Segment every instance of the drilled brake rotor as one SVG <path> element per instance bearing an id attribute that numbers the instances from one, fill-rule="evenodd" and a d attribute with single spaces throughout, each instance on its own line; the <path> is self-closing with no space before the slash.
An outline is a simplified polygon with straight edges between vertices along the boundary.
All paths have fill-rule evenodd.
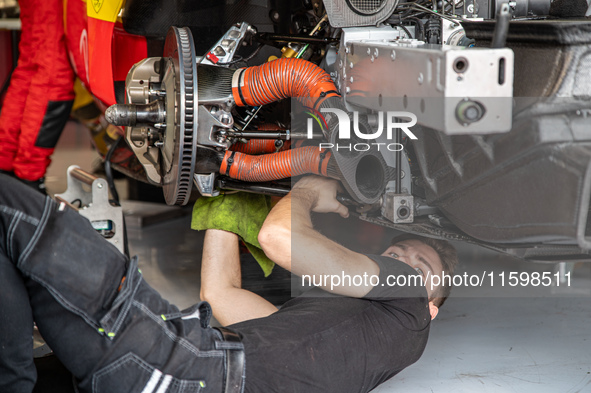
<path id="1" fill-rule="evenodd" d="M 193 37 L 189 29 L 172 27 L 167 34 L 164 50 L 165 70 L 162 82 L 162 87 L 166 92 L 166 129 L 161 149 L 161 182 L 166 203 L 170 205 L 184 205 L 188 203 L 192 188 L 195 163 L 197 119 L 195 115 L 197 103 L 197 72 Z"/>

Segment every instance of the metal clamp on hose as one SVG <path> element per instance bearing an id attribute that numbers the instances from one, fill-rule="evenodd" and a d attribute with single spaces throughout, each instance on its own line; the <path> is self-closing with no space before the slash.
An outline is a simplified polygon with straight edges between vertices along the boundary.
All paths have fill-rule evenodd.
<path id="1" fill-rule="evenodd" d="M 216 329 L 222 334 L 224 341 L 222 342 L 216 342 L 215 347 L 218 349 L 225 350 L 226 357 L 225 374 L 223 393 L 243 393 L 244 389 L 244 382 L 245 376 L 244 372 L 245 366 L 245 362 L 244 347 L 238 334 L 224 327 L 217 327 Z"/>

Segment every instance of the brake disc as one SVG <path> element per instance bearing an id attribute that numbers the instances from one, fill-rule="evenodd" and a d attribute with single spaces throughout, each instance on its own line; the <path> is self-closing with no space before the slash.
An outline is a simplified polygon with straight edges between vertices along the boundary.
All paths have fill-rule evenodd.
<path id="1" fill-rule="evenodd" d="M 196 59 L 193 38 L 189 28 L 182 28 L 172 27 L 167 34 L 164 50 L 165 69 L 162 81 L 162 88 L 166 93 L 165 105 L 166 109 L 166 125 L 161 152 L 161 182 L 166 203 L 170 205 L 184 205 L 188 203 L 192 188 L 196 151 L 196 139 L 197 121 L 195 108 L 197 104 L 197 82 Z"/>

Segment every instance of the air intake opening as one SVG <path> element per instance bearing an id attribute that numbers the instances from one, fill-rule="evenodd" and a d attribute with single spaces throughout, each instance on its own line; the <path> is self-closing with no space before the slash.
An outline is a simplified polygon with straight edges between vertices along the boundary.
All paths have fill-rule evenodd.
<path id="1" fill-rule="evenodd" d="M 378 158 L 372 155 L 366 155 L 359 160 L 356 170 L 355 179 L 356 185 L 360 193 L 369 199 L 378 197 L 382 192 L 385 187 L 385 173 L 382 164 Z"/>

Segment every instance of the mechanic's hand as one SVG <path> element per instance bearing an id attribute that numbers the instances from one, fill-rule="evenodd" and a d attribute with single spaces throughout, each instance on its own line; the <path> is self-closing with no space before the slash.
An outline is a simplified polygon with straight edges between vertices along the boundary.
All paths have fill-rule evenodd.
<path id="1" fill-rule="evenodd" d="M 310 204 L 311 211 L 323 213 L 337 213 L 346 219 L 349 215 L 348 208 L 337 201 L 336 197 L 338 189 L 342 189 L 338 181 L 318 176 L 306 176 L 297 182 L 292 189 L 292 197 L 306 199 Z"/>

